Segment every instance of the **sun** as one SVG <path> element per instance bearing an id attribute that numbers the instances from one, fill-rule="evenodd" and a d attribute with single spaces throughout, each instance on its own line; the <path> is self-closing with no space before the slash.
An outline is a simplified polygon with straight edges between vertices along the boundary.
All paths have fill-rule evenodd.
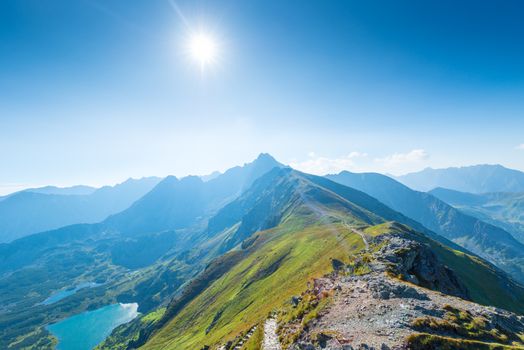
<path id="1" fill-rule="evenodd" d="M 218 52 L 218 48 L 217 44 L 215 40 L 211 35 L 206 33 L 200 32 L 192 35 L 189 40 L 189 49 L 191 57 L 197 62 L 198 62 L 202 70 L 203 69 L 216 61 Z"/>

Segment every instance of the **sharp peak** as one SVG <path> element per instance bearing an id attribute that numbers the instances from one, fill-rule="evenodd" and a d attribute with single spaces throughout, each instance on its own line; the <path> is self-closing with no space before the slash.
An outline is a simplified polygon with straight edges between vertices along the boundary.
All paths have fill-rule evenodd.
<path id="1" fill-rule="evenodd" d="M 246 164 L 245 165 L 257 163 L 262 162 L 271 162 L 276 164 L 280 164 L 273 156 L 268 153 L 261 153 L 257 156 L 258 157 L 251 162 Z"/>
<path id="2" fill-rule="evenodd" d="M 258 160 L 259 159 L 270 159 L 275 160 L 273 156 L 268 153 L 263 152 L 259 154 L 256 159 Z"/>

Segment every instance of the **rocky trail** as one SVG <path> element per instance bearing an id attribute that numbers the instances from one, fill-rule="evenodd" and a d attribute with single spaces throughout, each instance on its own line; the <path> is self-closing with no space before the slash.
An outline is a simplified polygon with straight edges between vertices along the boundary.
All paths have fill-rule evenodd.
<path id="1" fill-rule="evenodd" d="M 391 236 L 384 248 L 374 253 L 376 259 L 371 272 L 363 275 L 340 276 L 334 275 L 315 280 L 314 287 L 307 292 L 320 296 L 331 295 L 331 301 L 309 325 L 292 346 L 291 350 L 314 350 L 319 349 L 342 350 L 356 349 L 381 350 L 406 350 L 406 338 L 415 333 L 429 330 L 417 327 L 417 322 L 422 325 L 424 320 L 434 320 L 435 324 L 449 324 L 450 317 L 466 317 L 460 321 L 465 323 L 474 320 L 490 333 L 519 334 L 524 333 L 524 317 L 498 308 L 484 306 L 465 300 L 467 296 L 450 276 L 446 274 L 445 268 L 439 267 L 421 247 L 411 241 Z M 412 283 L 391 277 L 386 270 L 386 261 L 395 261 L 398 272 L 412 271 L 412 265 L 416 260 L 420 275 L 430 281 L 436 279 L 447 293 L 424 288 Z M 448 332 L 445 327 L 433 331 L 444 336 L 453 337 L 457 335 Z M 430 273 L 424 270 L 422 256 L 434 268 Z M 399 258 L 397 251 L 407 251 L 410 257 Z M 292 332 L 294 327 L 291 323 L 288 330 Z M 492 344 L 497 344 L 497 339 L 491 340 Z M 367 242 L 366 236 L 362 234 L 363 241 Z M 287 334 L 285 325 L 282 334 Z M 359 234 L 358 230 L 348 227 Z"/>
<path id="2" fill-rule="evenodd" d="M 369 251 L 370 247 L 369 242 L 365 234 L 361 231 L 353 227 L 346 223 L 343 224 L 350 230 L 350 231 L 359 235 L 362 239 L 365 245 L 366 252 L 367 251 Z"/>
<path id="3" fill-rule="evenodd" d="M 277 330 L 277 322 L 275 318 L 270 318 L 265 321 L 264 327 L 264 337 L 263 341 L 262 350 L 281 350 L 281 347 L 276 330 Z"/>

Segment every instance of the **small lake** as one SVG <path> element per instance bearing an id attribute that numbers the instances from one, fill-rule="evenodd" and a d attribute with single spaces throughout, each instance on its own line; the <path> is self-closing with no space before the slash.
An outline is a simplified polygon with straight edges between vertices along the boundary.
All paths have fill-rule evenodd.
<path id="1" fill-rule="evenodd" d="M 87 282 L 85 283 L 79 284 L 79 285 L 73 288 L 59 291 L 53 294 L 43 301 L 41 304 L 45 305 L 49 305 L 59 301 L 69 296 L 74 294 L 81 289 L 86 288 L 91 288 L 99 286 L 100 284 L 93 282 Z"/>
<path id="2" fill-rule="evenodd" d="M 111 332 L 115 328 L 119 325 L 131 321 L 138 315 L 137 311 L 138 307 L 138 303 L 123 304 L 122 303 L 109 305 L 92 311 L 87 311 L 77 315 L 68 318 L 59 322 L 48 326 L 47 328 L 59 341 L 57 346 L 57 350 L 90 350 L 103 341 Z"/>

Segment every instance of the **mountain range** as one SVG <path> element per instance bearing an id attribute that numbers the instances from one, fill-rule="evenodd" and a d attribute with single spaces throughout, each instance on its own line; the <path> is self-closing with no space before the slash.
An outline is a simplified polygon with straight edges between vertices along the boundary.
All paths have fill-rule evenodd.
<path id="1" fill-rule="evenodd" d="M 103 220 L 110 215 L 122 211 L 128 207 L 135 201 L 150 191 L 162 179 L 153 177 L 138 179 L 130 179 L 114 186 L 107 186 L 97 189 L 86 186 L 77 186 L 66 188 L 60 188 L 51 186 L 26 190 L 9 195 L 0 200 L 0 243 L 9 242 L 27 235 L 53 229 L 72 224 L 81 223 L 95 223 Z"/>
<path id="2" fill-rule="evenodd" d="M 78 223 L 34 234 L 0 245 L 0 349 L 55 349 L 57 340 L 46 326 L 87 310 L 95 310 L 114 303 L 138 303 L 140 315 L 131 322 L 118 326 L 97 349 L 189 349 L 193 350 L 260 349 L 344 349 L 352 348 L 385 349 L 518 349 L 524 346 L 524 328 L 523 245 L 504 229 L 471 216 L 429 193 L 415 191 L 384 175 L 343 173 L 323 177 L 302 173 L 283 165 L 267 154 L 262 154 L 252 162 L 209 177 L 166 177 L 125 208 L 95 223 Z M 93 284 L 52 303 L 45 302 L 51 295 L 87 283 Z"/>
<path id="3" fill-rule="evenodd" d="M 395 179 L 413 189 L 426 192 L 439 187 L 450 189 L 463 192 L 477 193 L 500 192 L 524 192 L 524 173 L 520 171 L 506 168 L 500 165 L 474 165 L 476 166 L 454 167 L 443 169 L 437 169 L 427 168 L 419 172 L 412 173 L 396 177 Z"/>

